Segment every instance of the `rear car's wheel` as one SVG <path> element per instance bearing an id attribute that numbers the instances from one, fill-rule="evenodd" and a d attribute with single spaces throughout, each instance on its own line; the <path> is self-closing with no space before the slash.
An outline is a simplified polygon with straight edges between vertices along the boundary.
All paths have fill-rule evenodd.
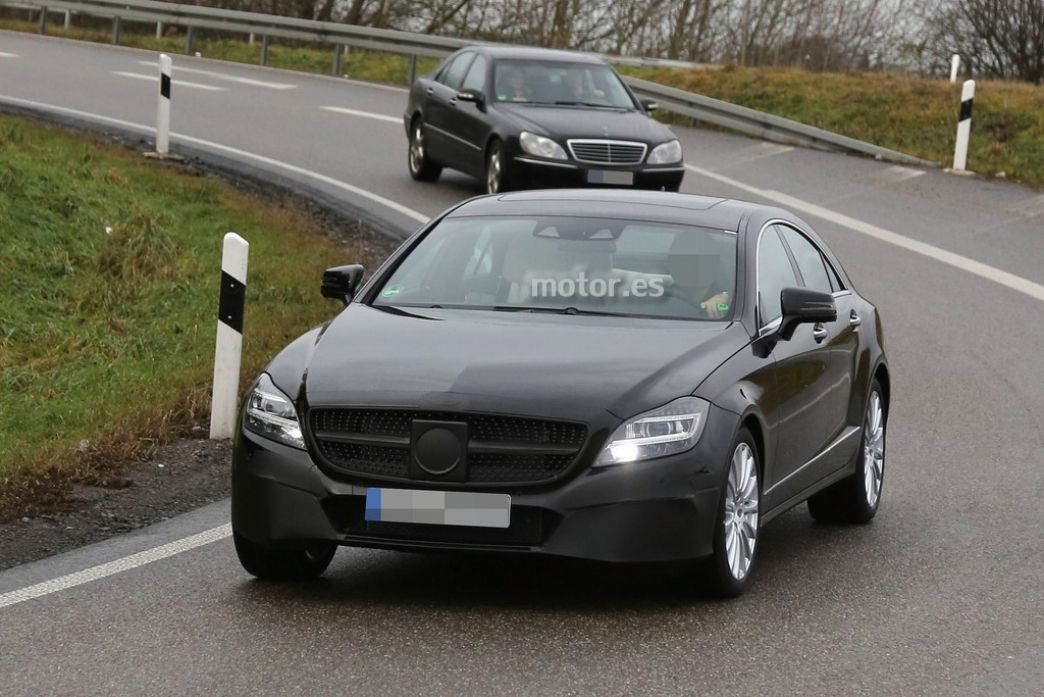
<path id="1" fill-rule="evenodd" d="M 746 589 L 757 559 L 760 512 L 760 491 L 758 453 L 753 437 L 746 428 L 740 430 L 733 447 L 726 480 L 721 496 L 714 537 L 714 552 L 710 564 L 713 589 L 717 594 L 726 597 L 738 596 Z"/>
<path id="2" fill-rule="evenodd" d="M 434 181 L 438 179 L 443 169 L 441 165 L 430 158 L 427 151 L 422 122 L 418 117 L 411 126 L 408 155 L 408 163 L 411 176 L 417 181 Z"/>
<path id="3" fill-rule="evenodd" d="M 487 150 L 484 182 L 486 194 L 502 193 L 511 190 L 510 166 L 501 141 L 494 141 Z"/>
<path id="4" fill-rule="evenodd" d="M 278 549 L 265 546 L 251 541 L 233 531 L 234 543 L 238 558 L 246 571 L 261 579 L 286 580 L 307 580 L 319 577 L 329 565 L 336 551 L 336 545 L 327 543 L 317 543 L 297 549 Z"/>
<path id="5" fill-rule="evenodd" d="M 878 509 L 882 491 L 885 461 L 885 443 L 887 412 L 881 387 L 875 378 L 872 384 L 865 414 L 857 468 L 854 474 L 810 498 L 808 504 L 811 515 L 817 520 L 827 522 L 867 523 L 874 518 Z"/>

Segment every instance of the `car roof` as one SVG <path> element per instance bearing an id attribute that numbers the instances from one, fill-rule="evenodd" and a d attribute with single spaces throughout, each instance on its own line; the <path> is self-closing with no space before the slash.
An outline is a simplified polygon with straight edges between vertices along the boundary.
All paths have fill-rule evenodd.
<path id="1" fill-rule="evenodd" d="M 606 63 L 599 57 L 594 55 L 576 52 L 552 49 L 521 46 L 496 46 L 479 45 L 468 47 L 468 50 L 478 51 L 495 58 L 529 59 L 546 61 L 601 64 Z"/>
<path id="2" fill-rule="evenodd" d="M 756 212 L 766 212 L 769 208 L 751 203 L 729 199 L 667 192 L 620 189 L 553 189 L 516 192 L 474 198 L 453 210 L 448 217 L 494 216 L 561 215 L 640 220 L 679 224 L 696 225 L 726 230 L 738 231 L 742 219 Z"/>

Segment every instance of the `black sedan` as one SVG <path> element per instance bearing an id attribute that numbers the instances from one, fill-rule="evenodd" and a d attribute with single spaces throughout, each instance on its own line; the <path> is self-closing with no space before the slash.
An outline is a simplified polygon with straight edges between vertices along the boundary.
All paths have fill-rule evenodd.
<path id="1" fill-rule="evenodd" d="M 474 47 L 453 53 L 433 74 L 419 78 L 412 86 L 404 119 L 409 145 L 408 166 L 413 179 L 433 182 L 447 166 L 480 178 L 488 193 L 553 186 L 616 186 L 677 191 L 684 175 L 681 145 L 670 130 L 647 115 L 656 103 L 638 100 L 609 65 L 595 57 L 553 50 L 498 47 Z"/>
<path id="2" fill-rule="evenodd" d="M 762 525 L 805 499 L 815 518 L 864 523 L 874 518 L 881 496 L 890 383 L 878 313 L 853 287 L 838 260 L 809 226 L 786 211 L 735 201 L 659 192 L 548 190 L 480 197 L 453 208 L 414 234 L 364 285 L 360 266 L 330 268 L 323 277 L 323 294 L 347 303 L 336 319 L 299 337 L 274 359 L 249 392 L 234 452 L 232 518 L 236 548 L 246 570 L 260 577 L 305 578 L 323 573 L 338 545 L 408 550 L 473 550 L 525 552 L 616 562 L 651 562 L 706 559 L 706 575 L 722 594 L 737 594 L 746 587 L 758 555 Z"/>

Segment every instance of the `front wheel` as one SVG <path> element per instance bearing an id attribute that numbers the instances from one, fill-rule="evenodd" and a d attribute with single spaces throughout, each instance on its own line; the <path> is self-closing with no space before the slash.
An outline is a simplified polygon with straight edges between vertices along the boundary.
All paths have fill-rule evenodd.
<path id="1" fill-rule="evenodd" d="M 498 141 L 494 141 L 487 151 L 484 182 L 486 194 L 494 194 L 506 192 L 511 190 L 510 166 L 502 144 Z"/>
<path id="2" fill-rule="evenodd" d="M 233 531 L 234 544 L 239 560 L 246 571 L 260 579 L 283 580 L 307 580 L 319 577 L 329 565 L 336 551 L 336 545 L 328 543 L 317 543 L 297 549 L 282 549 L 272 548 L 251 541 Z"/>
<path id="3" fill-rule="evenodd" d="M 408 164 L 410 173 L 413 179 L 420 181 L 436 181 L 442 173 L 442 166 L 429 158 L 422 123 L 418 118 L 411 127 L 408 156 Z"/>
<path id="4" fill-rule="evenodd" d="M 887 412 L 883 398 L 883 392 L 878 382 L 873 380 L 864 419 L 861 442 L 856 472 L 838 483 L 812 496 L 808 501 L 809 513 L 818 521 L 830 522 L 867 523 L 874 518 L 879 506 L 882 492 L 885 460 L 885 439 Z"/>
<path id="5" fill-rule="evenodd" d="M 757 559 L 760 515 L 760 491 L 758 453 L 752 436 L 746 428 L 740 430 L 732 450 L 727 477 L 722 493 L 715 527 L 713 556 L 710 561 L 710 579 L 717 594 L 724 597 L 736 597 L 746 590 Z"/>

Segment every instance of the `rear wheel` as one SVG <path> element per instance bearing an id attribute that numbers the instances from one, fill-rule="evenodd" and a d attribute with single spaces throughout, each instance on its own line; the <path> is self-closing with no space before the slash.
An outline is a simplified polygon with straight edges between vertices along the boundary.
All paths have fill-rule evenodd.
<path id="1" fill-rule="evenodd" d="M 411 127 L 409 143 L 408 162 L 410 174 L 417 181 L 434 181 L 438 179 L 442 171 L 442 166 L 429 158 L 421 119 L 416 119 Z"/>
<path id="2" fill-rule="evenodd" d="M 510 167 L 503 146 L 500 141 L 494 141 L 487 150 L 484 182 L 486 194 L 502 193 L 511 190 Z"/>
<path id="3" fill-rule="evenodd" d="M 760 514 L 760 490 L 758 454 L 753 438 L 748 430 L 744 428 L 739 433 L 733 447 L 726 481 L 721 496 L 714 536 L 714 552 L 710 563 L 711 581 L 715 592 L 722 597 L 734 597 L 744 593 L 757 560 Z"/>
<path id="4" fill-rule="evenodd" d="M 854 474 L 810 498 L 808 504 L 810 513 L 817 521 L 831 522 L 866 523 L 874 518 L 878 509 L 882 491 L 885 461 L 885 442 L 887 413 L 880 384 L 875 379 L 871 386 L 871 391 L 865 414 L 857 468 Z"/>
<path id="5" fill-rule="evenodd" d="M 273 548 L 250 541 L 233 531 L 234 543 L 238 558 L 246 571 L 260 579 L 285 580 L 307 580 L 319 577 L 329 565 L 336 551 L 336 545 L 328 543 L 317 543 L 305 546 L 299 549 L 281 549 Z"/>

